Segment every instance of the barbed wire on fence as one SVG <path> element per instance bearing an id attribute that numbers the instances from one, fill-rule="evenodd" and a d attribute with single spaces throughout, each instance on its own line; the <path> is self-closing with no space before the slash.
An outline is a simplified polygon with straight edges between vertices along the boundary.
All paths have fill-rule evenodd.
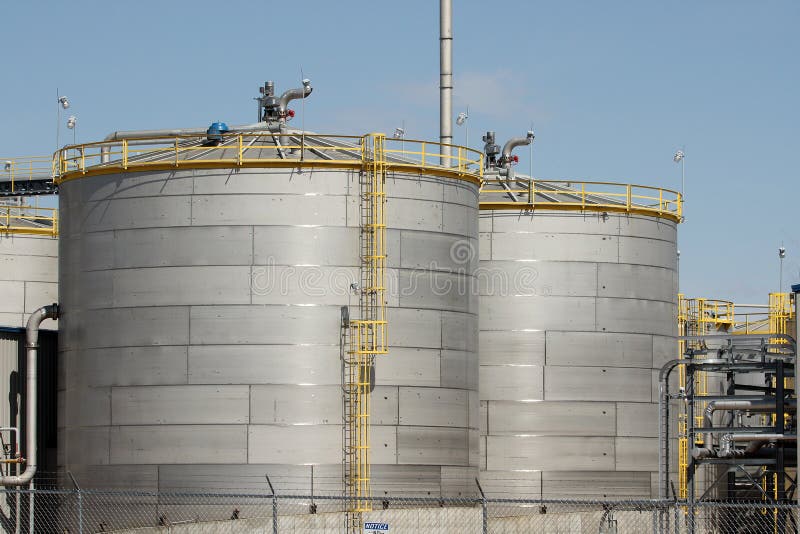
<path id="1" fill-rule="evenodd" d="M 347 501 L 342 495 L 325 495 L 247 490 L 170 491 L 85 489 L 60 477 L 48 487 L 5 489 L 0 497 L 0 521 L 5 531 L 26 534 L 45 532 L 79 534 L 105 532 L 128 534 L 240 532 L 340 533 L 346 531 L 343 515 Z M 372 498 L 372 510 L 363 514 L 364 525 L 384 525 L 391 534 L 419 532 L 475 534 L 532 532 L 548 534 L 565 533 L 631 534 L 638 533 L 688 534 L 733 533 L 785 533 L 797 531 L 800 506 L 788 503 L 744 502 L 689 502 L 670 500 L 587 500 L 486 498 L 478 494 L 474 497 L 378 496 Z"/>

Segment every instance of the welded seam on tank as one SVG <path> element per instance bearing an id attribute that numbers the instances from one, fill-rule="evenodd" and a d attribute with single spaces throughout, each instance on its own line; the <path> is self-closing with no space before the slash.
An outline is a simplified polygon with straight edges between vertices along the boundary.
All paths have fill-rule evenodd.
<path id="1" fill-rule="evenodd" d="M 253 225 L 238 224 L 234 221 L 208 222 L 201 224 L 194 224 L 194 220 L 187 224 L 165 225 L 168 223 L 157 221 L 153 221 L 157 226 L 116 227 L 112 226 L 82 230 L 82 234 L 97 234 L 120 231 L 131 232 L 143 230 L 194 228 L 244 227 Z M 338 229 L 349 228 L 357 228 L 346 223 L 349 215 L 345 214 L 346 224 L 331 224 L 322 222 L 318 224 L 256 224 L 255 228 L 334 228 Z M 432 228 L 425 228 L 391 227 L 387 230 L 394 231 L 427 233 L 432 235 L 451 236 L 474 239 L 472 234 L 460 233 L 456 231 Z M 162 197 L 129 197 L 124 200 L 132 199 L 157 198 Z M 221 195 L 204 194 L 195 196 L 206 197 L 225 196 Z M 468 206 L 459 204 L 447 203 L 448 205 L 463 208 Z M 194 217 L 191 213 L 194 202 L 189 202 L 190 217 Z M 189 195 L 171 195 L 174 197 L 185 196 L 189 199 Z M 326 195 L 330 196 L 339 196 L 346 199 L 346 195 Z M 419 201 L 419 199 L 404 199 L 408 200 Z M 284 196 L 282 195 L 264 195 L 268 196 Z"/>

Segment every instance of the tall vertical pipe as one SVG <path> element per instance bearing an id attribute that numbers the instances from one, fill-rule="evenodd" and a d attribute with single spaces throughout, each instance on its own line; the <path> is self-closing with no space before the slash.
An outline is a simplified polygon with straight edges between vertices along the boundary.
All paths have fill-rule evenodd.
<path id="1" fill-rule="evenodd" d="M 448 145 L 452 143 L 452 91 L 453 87 L 452 76 L 452 0 L 440 0 L 440 143 Z M 453 166 L 450 157 L 451 151 L 449 146 L 443 146 L 441 150 L 442 155 L 441 166 Z"/>
<path id="2" fill-rule="evenodd" d="M 57 303 L 37 309 L 31 314 L 27 323 L 26 334 L 27 364 L 26 415 L 25 423 L 26 429 L 26 468 L 20 475 L 8 475 L 0 477 L 0 486 L 19 486 L 31 483 L 37 469 L 37 423 L 36 419 L 37 409 L 37 381 L 38 337 L 40 323 L 46 319 L 57 319 L 59 313 Z"/>
<path id="3" fill-rule="evenodd" d="M 795 330 L 794 335 L 796 346 L 795 353 L 795 377 L 794 381 L 795 387 L 795 397 L 796 401 L 800 401 L 800 382 L 798 370 L 800 363 L 797 353 L 798 351 L 797 346 L 800 345 L 800 284 L 794 284 L 791 289 L 794 294 L 795 308 Z M 796 472 L 800 474 L 800 447 L 797 447 Z M 795 491 L 797 503 L 800 506 L 800 491 Z M 796 418 L 800 421 L 800 411 L 796 414 Z M 800 532 L 800 526 L 798 526 L 798 532 Z"/>

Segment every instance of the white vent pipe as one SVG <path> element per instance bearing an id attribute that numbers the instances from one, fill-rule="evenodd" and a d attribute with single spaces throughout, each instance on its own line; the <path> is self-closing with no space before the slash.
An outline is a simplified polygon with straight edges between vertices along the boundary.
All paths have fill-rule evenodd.
<path id="1" fill-rule="evenodd" d="M 452 0 L 440 0 L 440 142 L 444 145 L 452 145 L 452 91 L 453 87 L 452 74 Z M 442 166 L 452 166 L 450 146 L 442 146 L 441 151 L 442 157 L 440 162 Z"/>

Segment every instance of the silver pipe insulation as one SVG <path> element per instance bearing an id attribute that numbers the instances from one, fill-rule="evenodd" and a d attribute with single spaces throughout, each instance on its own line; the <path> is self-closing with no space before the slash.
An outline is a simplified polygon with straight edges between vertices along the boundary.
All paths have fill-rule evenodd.
<path id="1" fill-rule="evenodd" d="M 38 341 L 39 327 L 42 321 L 49 319 L 59 319 L 59 309 L 58 304 L 52 304 L 38 309 L 31 314 L 27 322 L 26 333 L 27 368 L 26 377 L 27 388 L 26 393 L 26 417 L 25 421 L 26 441 L 26 465 L 24 470 L 21 474 L 4 476 L 0 477 L 0 486 L 23 486 L 31 482 L 37 470 L 37 422 L 36 418 L 37 410 L 37 381 Z"/>
<path id="2" fill-rule="evenodd" d="M 500 162 L 503 168 L 499 172 L 500 174 L 505 176 L 508 184 L 511 184 L 515 179 L 515 174 L 514 169 L 512 166 L 512 152 L 517 147 L 530 145 L 534 139 L 534 135 L 532 131 L 528 131 L 526 137 L 517 137 L 509 139 L 503 146 Z"/>
<path id="3" fill-rule="evenodd" d="M 312 93 L 313 89 L 308 79 L 304 79 L 302 88 L 289 89 L 283 93 L 279 99 L 279 109 L 281 114 L 285 113 L 291 100 L 298 99 L 303 99 L 308 97 Z"/>
<path id="4" fill-rule="evenodd" d="M 129 146 L 152 144 L 152 139 L 139 139 L 142 138 L 202 135 L 207 133 L 208 128 L 187 128 L 183 129 L 167 129 L 145 130 L 115 131 L 105 137 L 103 142 L 109 142 L 127 140 Z M 244 133 L 254 131 L 268 130 L 267 122 L 259 122 L 251 124 L 233 126 L 228 133 Z M 110 147 L 101 147 L 101 163 L 106 163 L 110 161 Z"/>
<path id="5" fill-rule="evenodd" d="M 762 434 L 740 433 L 732 433 L 730 434 L 724 434 L 720 439 L 720 447 L 717 456 L 721 458 L 729 458 L 745 456 L 756 453 L 763 445 L 769 442 L 776 441 L 796 441 L 798 437 L 794 434 L 780 434 L 768 433 Z M 733 448 L 736 442 L 745 442 L 749 442 L 747 447 L 743 450 L 738 450 Z"/>
<path id="6" fill-rule="evenodd" d="M 658 433 L 660 445 L 659 454 L 659 496 L 663 499 L 668 498 L 670 486 L 669 475 L 670 468 L 669 457 L 669 402 L 672 397 L 669 390 L 669 378 L 673 369 L 688 362 L 682 359 L 676 359 L 665 363 L 659 373 L 659 428 Z M 763 445 L 771 441 L 797 441 L 797 434 L 780 434 L 730 433 L 722 436 L 720 440 L 722 450 L 720 455 L 737 454 L 733 448 L 733 443 L 740 441 L 749 441 L 748 447 L 740 453 L 745 454 L 757 454 Z M 797 400 L 800 396 L 800 380 L 795 380 L 795 399 L 787 399 L 787 409 L 797 410 Z M 796 317 L 800 317 L 800 284 L 792 287 L 795 297 L 795 309 Z M 795 325 L 795 339 L 788 336 L 782 335 L 794 348 L 796 339 L 800 339 L 800 319 Z M 762 403 L 769 404 L 774 411 L 773 398 L 769 400 L 759 398 L 751 407 L 763 407 Z M 724 402 L 737 403 L 744 399 L 717 400 L 717 408 Z M 796 465 L 800 466 L 800 447 L 795 447 Z M 796 352 L 794 356 L 795 369 L 798 369 L 797 356 Z M 702 448 L 703 453 L 708 453 L 709 448 Z M 800 504 L 800 492 L 798 492 L 797 504 Z"/>
<path id="7" fill-rule="evenodd" d="M 704 411 L 703 422 L 703 428 L 708 429 L 713 428 L 713 415 L 716 410 L 733 410 L 760 413 L 766 413 L 775 412 L 776 408 L 776 399 L 773 397 L 764 397 L 766 398 L 755 400 L 748 400 L 732 399 L 709 401 Z M 698 458 L 706 458 L 714 456 L 713 445 L 713 433 L 709 432 L 704 432 L 704 443 L 705 447 L 694 447 L 692 453 L 693 457 Z M 784 406 L 787 412 L 796 411 L 797 404 L 795 399 L 787 399 Z"/>
<path id="8" fill-rule="evenodd" d="M 452 144 L 452 92 L 453 88 L 452 73 L 452 0 L 440 0 L 440 143 L 446 146 L 441 146 L 442 157 L 440 161 L 442 166 L 451 166 L 451 149 L 448 145 Z"/>
<path id="9" fill-rule="evenodd" d="M 509 139 L 504 145 L 502 151 L 502 158 L 504 165 L 506 168 L 510 167 L 510 160 L 513 150 L 518 147 L 530 145 L 534 138 L 534 134 L 532 131 L 528 131 L 526 137 L 517 137 Z"/>

